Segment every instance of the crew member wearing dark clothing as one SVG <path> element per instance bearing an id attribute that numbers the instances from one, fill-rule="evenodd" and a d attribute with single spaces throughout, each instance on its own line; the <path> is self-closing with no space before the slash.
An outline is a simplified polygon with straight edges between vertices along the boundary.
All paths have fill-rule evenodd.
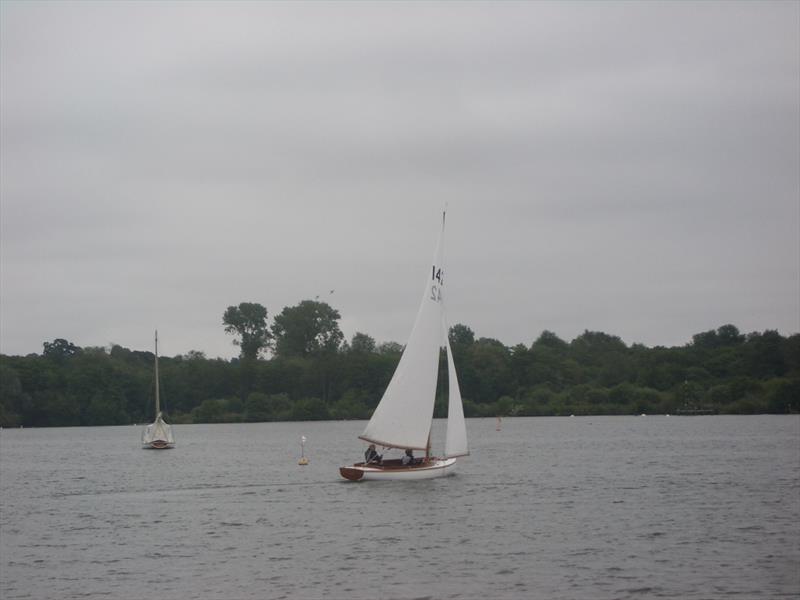
<path id="1" fill-rule="evenodd" d="M 371 444 L 365 453 L 365 464 L 381 464 L 382 460 L 382 455 L 379 455 L 377 452 L 374 444 Z"/>
<path id="2" fill-rule="evenodd" d="M 414 458 L 412 449 L 406 449 L 405 454 L 401 460 L 402 464 L 410 466 L 410 465 L 419 464 L 419 460 Z"/>

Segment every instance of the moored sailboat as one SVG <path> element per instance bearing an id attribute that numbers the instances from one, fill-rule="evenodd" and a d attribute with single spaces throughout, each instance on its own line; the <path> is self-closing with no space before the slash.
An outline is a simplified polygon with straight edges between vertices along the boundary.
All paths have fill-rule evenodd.
<path id="1" fill-rule="evenodd" d="M 155 380 L 155 420 L 145 428 L 142 434 L 142 447 L 145 449 L 168 449 L 174 447 L 175 442 L 171 426 L 164 421 L 160 408 L 160 390 L 158 366 L 158 339 L 156 330 L 155 335 L 155 360 L 154 364 Z"/>
<path id="2" fill-rule="evenodd" d="M 442 228 L 434 255 L 432 269 L 428 272 L 423 296 L 411 334 L 393 376 L 360 439 L 387 448 L 424 451 L 425 457 L 409 465 L 400 460 L 385 460 L 340 467 L 340 475 L 349 480 L 387 480 L 426 479 L 448 475 L 454 470 L 457 457 L 469 454 L 462 402 L 449 338 L 443 303 L 444 273 L 442 266 L 442 248 L 445 220 L 443 212 Z M 448 367 L 448 416 L 444 458 L 431 456 L 431 429 L 437 381 L 440 348 L 443 344 L 446 348 Z"/>

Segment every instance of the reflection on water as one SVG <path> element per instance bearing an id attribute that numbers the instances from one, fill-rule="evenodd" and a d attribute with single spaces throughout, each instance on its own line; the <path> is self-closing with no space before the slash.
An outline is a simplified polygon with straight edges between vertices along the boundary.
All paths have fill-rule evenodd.
<path id="1" fill-rule="evenodd" d="M 338 477 L 338 466 L 361 459 L 364 447 L 356 438 L 364 422 L 290 423 L 176 426 L 177 449 L 159 452 L 139 450 L 140 427 L 2 430 L 0 439 L 0 598 L 17 598 L 189 598 L 603 598 L 724 598 L 730 596 L 773 598 L 800 595 L 800 416 L 716 417 L 647 417 L 506 418 L 497 432 L 495 419 L 467 420 L 472 455 L 460 460 L 456 476 L 426 481 L 350 483 Z M 298 466 L 301 435 L 305 435 L 309 466 Z M 435 422 L 436 439 L 442 440 L 443 423 Z"/>

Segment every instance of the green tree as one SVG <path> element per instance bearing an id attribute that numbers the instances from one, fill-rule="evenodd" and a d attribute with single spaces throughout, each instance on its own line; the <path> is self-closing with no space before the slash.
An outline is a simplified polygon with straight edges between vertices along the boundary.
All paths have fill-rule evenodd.
<path id="1" fill-rule="evenodd" d="M 47 424 L 54 426 L 77 426 L 81 424 L 80 406 L 77 399 L 71 395 L 53 391 L 45 393 L 44 409 L 47 416 Z M 130 421 L 121 405 L 119 414 L 113 416 L 108 424 L 124 424 Z"/>
<path id="2" fill-rule="evenodd" d="M 787 369 L 787 373 L 791 374 L 796 377 L 800 377 L 800 334 L 795 334 L 788 337 L 784 342 L 783 352 Z"/>
<path id="3" fill-rule="evenodd" d="M 800 380 L 796 379 L 792 380 L 790 379 L 776 378 L 767 382 L 765 386 L 765 402 L 770 413 L 783 413 L 792 412 L 797 413 L 800 409 Z"/>
<path id="4" fill-rule="evenodd" d="M 549 348 L 563 353 L 567 351 L 569 346 L 567 343 L 554 333 L 548 330 L 544 330 L 533 344 L 531 348 Z"/>
<path id="5" fill-rule="evenodd" d="M 58 338 L 51 342 L 43 342 L 43 356 L 54 361 L 54 362 L 61 363 L 66 360 L 79 353 L 81 349 L 73 344 L 64 339 Z"/>
<path id="6" fill-rule="evenodd" d="M 377 348 L 377 352 L 382 355 L 395 355 L 399 358 L 402 353 L 404 348 L 402 344 L 392 341 L 388 341 L 380 344 Z"/>
<path id="7" fill-rule="evenodd" d="M 496 414 L 500 416 L 504 416 L 515 415 L 517 411 L 517 407 L 515 403 L 513 398 L 509 396 L 501 396 L 495 403 L 495 410 Z"/>
<path id="8" fill-rule="evenodd" d="M 293 408 L 293 404 L 290 398 L 287 394 L 283 393 L 284 394 L 276 394 L 269 396 L 269 413 L 272 420 L 287 420 L 290 418 Z"/>
<path id="9" fill-rule="evenodd" d="M 204 399 L 201 404 L 192 410 L 192 419 L 194 423 L 217 423 L 226 421 L 227 407 L 227 402 L 223 399 Z"/>
<path id="10" fill-rule="evenodd" d="M 777 331 L 768 330 L 760 334 L 755 332 L 749 335 L 744 350 L 743 367 L 752 376 L 761 378 L 780 377 L 786 374 L 788 370 L 786 358 L 787 354 L 784 350 L 784 340 Z"/>
<path id="11" fill-rule="evenodd" d="M 721 326 L 717 330 L 717 339 L 721 345 L 738 345 L 745 341 L 745 336 L 741 334 L 738 328 L 731 324 Z"/>
<path id="12" fill-rule="evenodd" d="M 528 387 L 536 387 L 545 383 L 551 390 L 561 390 L 566 386 L 579 380 L 580 367 L 576 361 L 571 355 L 571 347 L 552 332 L 545 330 L 531 346 L 526 362 L 526 372 L 521 377 L 521 381 Z"/>
<path id="13" fill-rule="evenodd" d="M 369 411 L 364 400 L 365 394 L 361 390 L 349 389 L 332 406 L 330 410 L 331 418 L 336 419 L 363 419 L 369 417 Z"/>
<path id="14" fill-rule="evenodd" d="M 275 341 L 276 354 L 281 357 L 299 356 L 304 357 L 322 353 L 331 353 L 337 351 L 343 340 L 343 335 L 338 324 L 340 313 L 325 302 L 305 300 L 293 307 L 285 307 L 279 315 L 275 316 L 272 331 Z"/>
<path id="15" fill-rule="evenodd" d="M 238 336 L 233 343 L 241 348 L 240 357 L 244 360 L 254 361 L 263 350 L 270 348 L 272 336 L 267 326 L 267 310 L 262 304 L 243 302 L 236 306 L 229 306 L 222 317 L 226 332 Z"/>
<path id="16" fill-rule="evenodd" d="M 363 354 L 376 352 L 376 341 L 370 336 L 360 332 L 356 332 L 353 337 L 350 344 L 350 351 L 356 353 L 361 353 Z"/>
<path id="17" fill-rule="evenodd" d="M 268 395 L 260 392 L 254 392 L 249 394 L 244 404 L 245 411 L 244 414 L 244 420 L 248 422 L 260 422 L 269 421 L 271 416 L 270 403 L 270 399 Z"/>
<path id="18" fill-rule="evenodd" d="M 292 420 L 304 421 L 307 420 L 325 420 L 330 418 L 329 410 L 322 400 L 318 398 L 306 398 L 295 401 L 292 412 Z"/>
<path id="19" fill-rule="evenodd" d="M 21 424 L 21 418 L 20 413 L 26 400 L 20 379 L 16 370 L 5 364 L 0 364 L 0 426 L 5 427 L 13 427 Z"/>
<path id="20" fill-rule="evenodd" d="M 122 393 L 117 390 L 105 390 L 97 392 L 92 396 L 84 413 L 81 418 L 84 424 L 93 425 L 119 425 L 126 424 L 131 422 L 129 415 L 125 411 L 125 399 Z M 58 398 L 47 397 L 46 402 L 54 403 L 60 406 L 61 402 Z M 50 423 L 50 425 L 55 425 L 58 423 Z"/>
<path id="21" fill-rule="evenodd" d="M 448 333 L 449 341 L 455 352 L 455 347 L 465 349 L 475 343 L 475 336 L 473 330 L 467 326 L 459 323 L 451 327 Z"/>
<path id="22" fill-rule="evenodd" d="M 462 392 L 465 396 L 482 403 L 493 403 L 503 395 L 510 395 L 514 393 L 510 364 L 510 354 L 507 348 L 499 341 L 491 338 L 480 338 L 470 349 L 467 355 L 467 366 L 464 370 Z"/>
<path id="23" fill-rule="evenodd" d="M 702 349 L 713 349 L 720 345 L 716 330 L 710 330 L 705 332 L 699 333 L 692 336 L 692 344 L 695 348 Z"/>

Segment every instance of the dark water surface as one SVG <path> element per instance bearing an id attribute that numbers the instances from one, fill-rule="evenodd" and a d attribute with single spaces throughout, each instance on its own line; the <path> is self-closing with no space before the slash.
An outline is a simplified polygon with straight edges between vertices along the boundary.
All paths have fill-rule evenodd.
<path id="1" fill-rule="evenodd" d="M 467 420 L 472 456 L 460 460 L 456 476 L 430 481 L 349 483 L 339 478 L 338 465 L 360 458 L 362 422 L 290 423 L 176 426 L 177 448 L 168 452 L 139 450 L 140 427 L 120 427 L 5 430 L 0 432 L 0 598 L 218 599 L 273 598 L 497 598 L 800 598 L 800 416 L 789 416 L 517 418 L 504 420 L 499 433 L 493 420 Z M 306 435 L 310 466 L 298 466 L 300 435 Z"/>

